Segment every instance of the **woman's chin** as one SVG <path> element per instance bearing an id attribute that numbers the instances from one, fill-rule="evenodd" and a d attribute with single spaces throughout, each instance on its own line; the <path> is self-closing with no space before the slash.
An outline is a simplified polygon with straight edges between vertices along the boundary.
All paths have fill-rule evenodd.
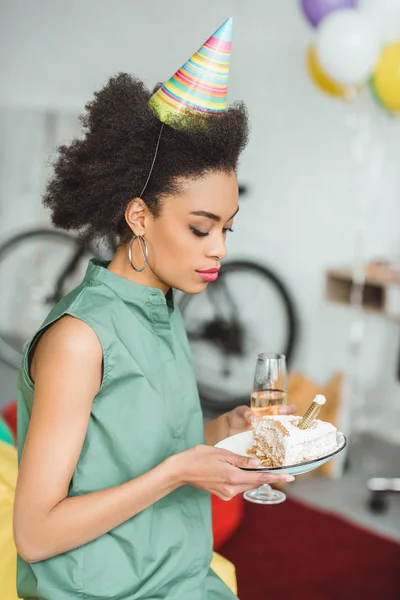
<path id="1" fill-rule="evenodd" d="M 193 283 L 189 283 L 184 285 L 174 286 L 175 288 L 176 289 L 187 294 L 189 294 L 193 295 L 198 294 L 204 291 L 207 287 L 209 283 L 210 282 L 203 281 L 199 281 L 201 282 Z"/>

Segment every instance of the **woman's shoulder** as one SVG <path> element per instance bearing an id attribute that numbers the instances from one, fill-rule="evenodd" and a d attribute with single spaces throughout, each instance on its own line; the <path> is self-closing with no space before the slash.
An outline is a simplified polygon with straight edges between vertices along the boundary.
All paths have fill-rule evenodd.
<path id="1" fill-rule="evenodd" d="M 71 318 L 64 321 L 62 325 L 58 327 L 52 335 L 68 335 L 70 328 L 77 328 L 80 330 L 75 332 L 78 335 L 80 331 L 84 331 L 89 329 L 78 325 L 78 323 L 72 324 L 72 318 L 76 320 L 84 323 L 96 330 L 107 322 L 107 316 L 110 311 L 114 296 L 106 286 L 98 282 L 94 285 L 92 281 L 85 278 L 83 282 L 61 298 L 53 307 L 32 339 L 33 339 L 49 328 L 53 329 L 55 323 L 61 322 L 61 318 L 69 316 Z"/>
<path id="2" fill-rule="evenodd" d="M 90 371 L 91 367 L 97 370 L 98 365 L 101 365 L 103 358 L 102 348 L 98 337 L 92 327 L 84 321 L 66 313 L 49 328 L 44 332 L 39 341 L 32 358 L 31 371 L 34 380 L 36 368 L 39 363 L 44 364 L 51 365 L 55 363 L 63 363 L 73 369 L 77 367 L 82 368 L 83 366 Z"/>
<path id="3" fill-rule="evenodd" d="M 43 334 L 41 340 L 42 345 L 47 344 L 52 348 L 61 345 L 68 352 L 73 352 L 83 355 L 87 352 L 94 352 L 99 345 L 98 337 L 91 326 L 83 320 L 71 314 L 64 314 L 48 329 Z"/>

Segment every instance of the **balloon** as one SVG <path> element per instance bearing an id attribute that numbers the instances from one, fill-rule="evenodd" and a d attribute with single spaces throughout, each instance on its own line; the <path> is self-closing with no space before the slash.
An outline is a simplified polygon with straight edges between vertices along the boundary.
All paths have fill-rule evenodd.
<path id="1" fill-rule="evenodd" d="M 314 45 L 309 47 L 307 58 L 308 69 L 312 79 L 320 89 L 332 96 L 344 99 L 350 99 L 355 90 L 339 84 L 333 80 L 324 72 L 319 63 Z"/>
<path id="2" fill-rule="evenodd" d="M 385 107 L 392 111 L 400 111 L 400 42 L 385 47 L 382 52 L 377 66 L 373 75 L 372 84 L 377 97 Z"/>
<path id="3" fill-rule="evenodd" d="M 384 105 L 376 91 L 375 85 L 372 78 L 371 78 L 369 82 L 369 86 L 373 97 L 378 106 L 384 110 L 389 114 L 393 115 L 392 111 L 389 111 L 387 107 Z"/>
<path id="4" fill-rule="evenodd" d="M 368 17 L 371 23 L 375 28 L 378 34 L 381 43 L 386 44 L 392 43 L 398 40 L 400 41 L 400 0 L 360 0 L 359 9 L 361 13 Z"/>
<path id="5" fill-rule="evenodd" d="M 377 33 L 371 25 L 367 17 L 353 10 L 346 9 L 331 14 L 322 22 L 317 32 L 316 45 L 318 60 L 321 66 L 328 75 L 337 82 L 343 85 L 358 85 L 364 83 L 371 74 L 378 60 L 380 49 Z"/>
<path id="6" fill-rule="evenodd" d="M 315 27 L 329 14 L 334 11 L 345 8 L 355 8 L 357 4 L 357 0 L 301 0 L 301 5 L 305 15 L 311 24 Z"/>

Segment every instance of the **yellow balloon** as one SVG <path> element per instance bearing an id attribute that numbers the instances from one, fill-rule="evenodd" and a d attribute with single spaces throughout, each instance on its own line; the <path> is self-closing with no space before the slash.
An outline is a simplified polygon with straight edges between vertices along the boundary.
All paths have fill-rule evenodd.
<path id="1" fill-rule="evenodd" d="M 320 65 L 318 59 L 315 47 L 314 46 L 310 46 L 307 57 L 307 63 L 309 72 L 314 82 L 322 90 L 332 96 L 347 100 L 352 99 L 356 93 L 356 89 L 353 87 L 341 85 L 329 77 L 324 71 Z"/>
<path id="2" fill-rule="evenodd" d="M 384 47 L 373 76 L 373 80 L 374 88 L 380 100 L 389 110 L 396 111 L 400 111 L 400 42 Z"/>

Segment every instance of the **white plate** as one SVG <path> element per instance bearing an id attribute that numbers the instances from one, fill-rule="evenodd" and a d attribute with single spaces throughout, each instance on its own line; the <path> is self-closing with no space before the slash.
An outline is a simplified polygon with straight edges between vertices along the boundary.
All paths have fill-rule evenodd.
<path id="1" fill-rule="evenodd" d="M 315 469 L 329 461 L 338 453 L 345 448 L 347 441 L 343 433 L 337 431 L 337 445 L 336 449 L 328 454 L 313 460 L 294 465 L 289 465 L 278 467 L 263 467 L 244 469 L 252 471 L 266 471 L 270 472 L 297 475 L 308 472 Z M 253 434 L 251 430 L 248 430 L 224 439 L 217 443 L 214 447 L 225 449 L 243 456 L 250 457 L 247 451 L 253 447 Z"/>

